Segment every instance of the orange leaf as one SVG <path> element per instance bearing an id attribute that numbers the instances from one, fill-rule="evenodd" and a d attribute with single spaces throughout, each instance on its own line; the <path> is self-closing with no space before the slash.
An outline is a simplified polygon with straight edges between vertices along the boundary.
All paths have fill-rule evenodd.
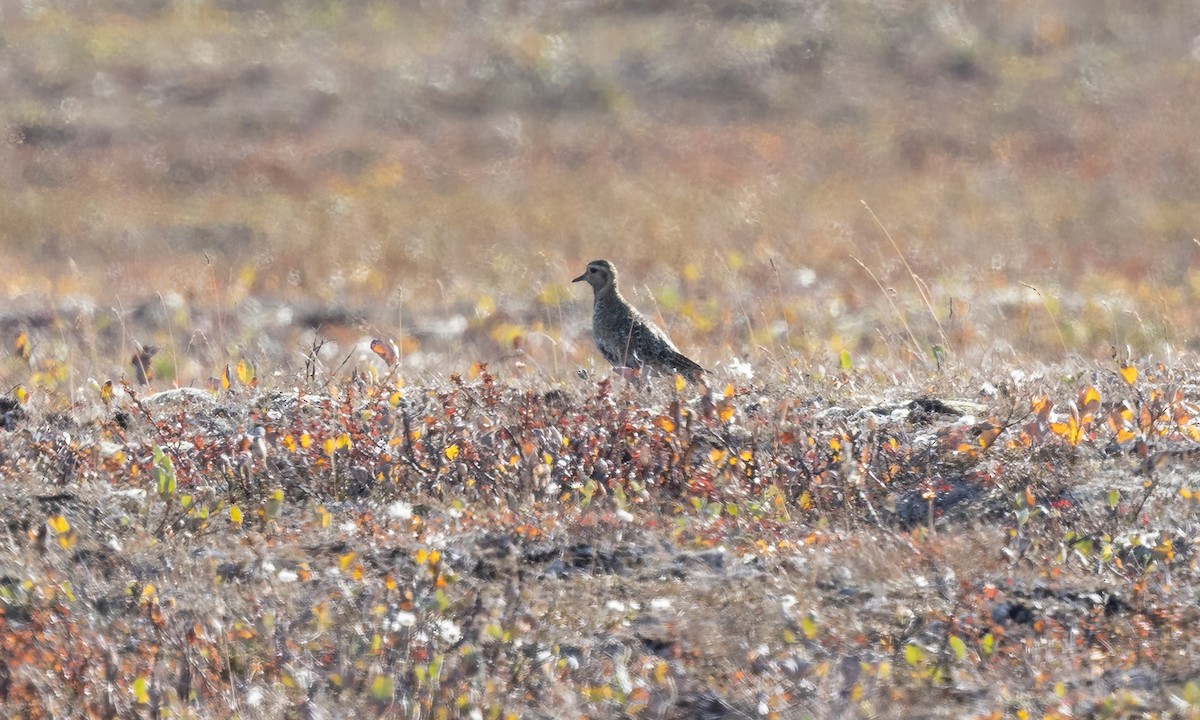
<path id="1" fill-rule="evenodd" d="M 981 448 L 986 449 L 990 448 L 1002 431 L 1000 427 L 992 426 L 980 433 L 979 440 L 979 444 Z"/>
<path id="2" fill-rule="evenodd" d="M 1138 373 L 1136 367 L 1131 364 L 1124 363 L 1119 367 L 1119 372 L 1122 378 L 1127 384 L 1132 385 L 1137 381 Z"/>
<path id="3" fill-rule="evenodd" d="M 1050 413 L 1054 406 L 1053 402 L 1046 396 L 1042 396 L 1031 401 L 1031 412 L 1035 414 L 1040 422 L 1047 422 Z"/>
<path id="4" fill-rule="evenodd" d="M 377 339 L 373 339 L 370 344 L 370 348 L 389 366 L 396 364 L 398 355 L 398 348 L 394 342 Z"/>

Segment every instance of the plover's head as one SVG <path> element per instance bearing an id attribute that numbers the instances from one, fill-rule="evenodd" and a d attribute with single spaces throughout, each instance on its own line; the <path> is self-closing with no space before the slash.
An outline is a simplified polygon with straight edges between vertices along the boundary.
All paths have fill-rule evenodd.
<path id="1" fill-rule="evenodd" d="M 598 292 L 616 284 L 617 272 L 614 266 L 608 260 L 596 260 L 589 263 L 585 272 L 571 282 L 586 281 Z"/>

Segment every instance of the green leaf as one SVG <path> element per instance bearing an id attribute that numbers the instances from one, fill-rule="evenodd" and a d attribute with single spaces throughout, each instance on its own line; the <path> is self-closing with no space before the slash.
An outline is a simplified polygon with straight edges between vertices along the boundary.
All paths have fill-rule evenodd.
<path id="1" fill-rule="evenodd" d="M 1119 490 L 1113 489 L 1108 491 L 1107 496 L 1107 503 L 1110 508 L 1115 509 L 1118 505 L 1120 498 Z"/>
<path id="2" fill-rule="evenodd" d="M 995 641 L 994 637 L 990 632 L 983 637 L 982 644 L 983 653 L 988 656 L 992 655 L 994 652 L 994 645 Z"/>
<path id="3" fill-rule="evenodd" d="M 614 502 L 618 510 L 627 510 L 627 498 L 622 485 L 618 483 L 614 485 L 613 494 Z"/>
<path id="4" fill-rule="evenodd" d="M 851 356 L 848 350 L 842 350 L 840 354 L 840 366 L 842 370 L 848 372 L 852 369 L 853 365 Z"/>
<path id="5" fill-rule="evenodd" d="M 134 681 L 132 689 L 135 700 L 138 704 L 149 704 L 150 700 L 148 691 L 149 687 L 149 680 L 144 676 L 138 676 Z"/>

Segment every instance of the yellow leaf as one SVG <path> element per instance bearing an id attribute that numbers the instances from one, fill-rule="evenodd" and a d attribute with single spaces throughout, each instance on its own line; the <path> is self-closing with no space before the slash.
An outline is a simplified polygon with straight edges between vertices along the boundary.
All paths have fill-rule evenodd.
<path id="1" fill-rule="evenodd" d="M 458 456 L 460 451 L 457 444 L 452 444 L 445 448 L 444 453 L 446 457 L 449 461 L 454 461 Z"/>
<path id="2" fill-rule="evenodd" d="M 732 384 L 728 384 L 724 390 L 724 397 L 727 399 L 732 397 L 735 393 L 735 389 Z"/>
<path id="3" fill-rule="evenodd" d="M 15 346 L 18 356 L 24 360 L 28 360 L 31 353 L 31 348 L 27 333 L 23 331 L 18 334 L 15 342 Z"/>
<path id="4" fill-rule="evenodd" d="M 428 561 L 429 553 L 427 549 L 421 548 L 414 553 L 414 562 L 418 565 L 424 565 Z"/>
<path id="5" fill-rule="evenodd" d="M 235 524 L 241 524 L 243 520 L 243 514 L 239 507 L 235 505 L 230 507 L 229 514 L 230 520 Z"/>
<path id="6" fill-rule="evenodd" d="M 353 550 L 341 555 L 338 560 L 340 569 L 344 571 L 348 569 L 356 557 L 356 553 Z"/>
<path id="7" fill-rule="evenodd" d="M 231 383 L 231 371 L 229 366 L 227 363 L 222 371 L 221 380 L 221 387 L 225 390 L 229 390 Z"/>
<path id="8" fill-rule="evenodd" d="M 429 552 L 428 557 L 428 563 L 431 565 L 437 565 L 440 561 L 440 551 L 434 550 Z"/>
<path id="9" fill-rule="evenodd" d="M 808 614 L 801 620 L 801 628 L 806 638 L 810 640 L 814 639 L 816 637 L 818 629 L 816 621 L 812 614 Z"/>
<path id="10" fill-rule="evenodd" d="M 334 438 L 327 438 L 322 445 L 323 452 L 327 455 L 331 456 L 334 455 L 336 447 Z"/>
<path id="11" fill-rule="evenodd" d="M 665 683 L 668 677 L 669 665 L 665 660 L 659 660 L 656 664 L 654 672 L 654 678 L 656 683 L 661 685 Z"/>
<path id="12" fill-rule="evenodd" d="M 719 417 L 724 422 L 728 422 L 734 417 L 735 410 L 731 403 L 722 403 L 719 407 Z"/>
<path id="13" fill-rule="evenodd" d="M 27 403 L 28 395 L 27 391 L 23 385 L 18 385 L 13 389 L 13 394 L 18 403 L 23 404 Z"/>
<path id="14" fill-rule="evenodd" d="M 145 676 L 138 676 L 133 683 L 132 690 L 135 701 L 139 704 L 149 704 L 150 698 L 148 693 L 149 681 Z"/>
<path id="15" fill-rule="evenodd" d="M 337 437 L 335 445 L 336 449 L 348 449 L 353 445 L 350 437 L 347 433 L 343 433 Z"/>
<path id="16" fill-rule="evenodd" d="M 393 698 L 394 690 L 394 682 L 391 677 L 379 675 L 375 677 L 371 683 L 370 692 L 374 699 L 380 702 L 385 702 L 389 701 Z"/>
<path id="17" fill-rule="evenodd" d="M 300 440 L 300 444 L 301 448 L 307 449 L 311 446 L 312 440 L 311 436 L 307 433 L 302 433 Z"/>
<path id="18" fill-rule="evenodd" d="M 58 544 L 65 550 L 70 550 L 76 542 L 77 538 L 77 534 L 72 531 L 57 537 Z"/>
<path id="19" fill-rule="evenodd" d="M 264 507 L 264 519 L 269 520 L 273 520 L 277 518 L 282 508 L 284 500 L 284 489 L 276 487 L 269 495 Z"/>
<path id="20" fill-rule="evenodd" d="M 56 515 L 49 518 L 48 522 L 51 528 L 56 534 L 61 535 L 67 533 L 70 529 L 69 521 L 62 515 Z"/>
<path id="21" fill-rule="evenodd" d="M 70 602 L 75 602 L 77 598 L 76 597 L 69 581 L 63 581 L 59 586 L 63 593 Z"/>
<path id="22" fill-rule="evenodd" d="M 297 442 L 294 437 L 290 433 L 283 438 L 283 444 L 286 449 L 290 452 L 294 453 L 297 449 Z"/>
<path id="23" fill-rule="evenodd" d="M 676 373 L 674 383 L 675 389 L 677 393 L 682 391 L 686 385 L 685 379 L 680 375 Z"/>
<path id="24" fill-rule="evenodd" d="M 101 387 L 100 394 L 101 399 L 106 406 L 112 401 L 114 394 L 113 384 L 111 380 L 107 380 Z"/>
<path id="25" fill-rule="evenodd" d="M 1050 423 L 1050 428 L 1053 433 L 1062 437 L 1072 446 L 1076 446 L 1084 439 L 1084 431 L 1083 427 L 1078 420 L 1075 415 L 1070 415 L 1066 422 L 1058 422 Z"/>
<path id="26" fill-rule="evenodd" d="M 1122 364 L 1119 370 L 1121 377 L 1127 384 L 1132 385 L 1137 381 L 1138 373 L 1136 367 L 1131 364 Z"/>
<path id="27" fill-rule="evenodd" d="M 664 416 L 660 416 L 655 420 L 655 424 L 667 434 L 673 433 L 675 429 L 675 423 L 668 417 Z"/>
<path id="28" fill-rule="evenodd" d="M 924 651 L 917 644 L 909 643 L 905 648 L 905 658 L 907 663 L 914 666 L 921 662 L 925 655 Z"/>
<path id="29" fill-rule="evenodd" d="M 800 497 L 798 503 L 801 509 L 807 511 L 812 509 L 814 505 L 811 495 L 808 491 L 804 491 Z"/>
<path id="30" fill-rule="evenodd" d="M 255 372 L 254 367 L 243 358 L 237 363 L 237 376 L 240 382 L 246 386 L 250 386 L 254 383 L 255 377 Z"/>

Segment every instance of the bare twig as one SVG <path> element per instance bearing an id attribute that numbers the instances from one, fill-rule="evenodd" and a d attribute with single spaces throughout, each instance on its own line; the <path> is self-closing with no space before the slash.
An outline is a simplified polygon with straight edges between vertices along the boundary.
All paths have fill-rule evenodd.
<path id="1" fill-rule="evenodd" d="M 913 270 L 896 242 L 890 233 L 867 203 L 862 201 L 863 205 L 889 241 L 904 265 L 937 327 L 944 346 L 948 351 L 951 349 L 950 344 L 934 309 L 929 292 L 924 282 Z"/>
<path id="2" fill-rule="evenodd" d="M 895 304 L 888 292 L 876 276 L 863 262 L 853 255 L 849 255 L 853 260 L 863 268 L 877 285 L 907 333 L 911 347 L 912 352 L 920 359 L 925 362 L 923 353 L 921 352 L 920 345 L 903 315 Z"/>

